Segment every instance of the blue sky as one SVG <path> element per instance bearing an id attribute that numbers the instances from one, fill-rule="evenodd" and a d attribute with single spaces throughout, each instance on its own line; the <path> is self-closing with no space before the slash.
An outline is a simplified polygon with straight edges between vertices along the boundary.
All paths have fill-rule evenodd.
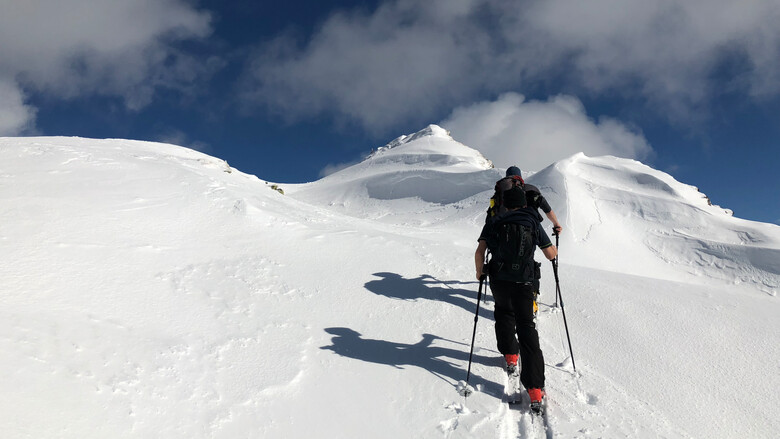
<path id="1" fill-rule="evenodd" d="M 434 122 L 445 127 L 460 141 L 481 151 L 501 168 L 514 164 L 532 172 L 578 151 L 635 158 L 699 188 L 714 201 L 742 218 L 780 223 L 776 169 L 780 163 L 780 17 L 778 1 L 676 0 L 652 1 L 628 0 L 500 0 L 288 1 L 284 2 L 152 0 L 116 2 L 109 0 L 0 0 L 0 135 L 58 135 L 163 141 L 191 147 L 227 160 L 232 166 L 267 180 L 292 183 L 316 180 L 329 171 L 361 159 L 373 148 Z"/>

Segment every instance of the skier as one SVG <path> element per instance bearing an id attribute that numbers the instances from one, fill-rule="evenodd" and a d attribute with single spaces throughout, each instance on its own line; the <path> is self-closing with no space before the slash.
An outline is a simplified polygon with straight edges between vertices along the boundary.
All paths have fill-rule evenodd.
<path id="1" fill-rule="evenodd" d="M 515 374 L 519 354 L 521 365 L 520 381 L 527 390 L 533 404 L 540 404 L 544 396 L 544 361 L 534 320 L 535 264 L 533 257 L 536 246 L 540 248 L 547 259 L 552 260 L 557 256 L 557 250 L 543 230 L 536 215 L 526 207 L 525 192 L 518 186 L 503 192 L 503 201 L 508 211 L 491 218 L 482 230 L 475 253 L 476 276 L 480 281 L 485 274 L 484 265 L 486 250 L 490 249 L 492 255 L 487 272 L 495 303 L 495 330 L 499 352 L 504 355 L 508 373 Z"/>
<path id="2" fill-rule="evenodd" d="M 553 223 L 553 230 L 554 234 L 561 234 L 562 228 L 555 213 L 547 201 L 536 186 L 524 182 L 522 178 L 521 171 L 517 166 L 510 166 L 506 172 L 505 179 L 514 178 L 524 190 L 526 194 L 527 205 L 537 216 L 540 223 L 543 219 L 537 209 L 541 209 L 549 220 Z M 499 196 L 496 192 L 491 199 L 490 207 L 488 210 L 488 219 L 493 216 L 499 213 Z"/>

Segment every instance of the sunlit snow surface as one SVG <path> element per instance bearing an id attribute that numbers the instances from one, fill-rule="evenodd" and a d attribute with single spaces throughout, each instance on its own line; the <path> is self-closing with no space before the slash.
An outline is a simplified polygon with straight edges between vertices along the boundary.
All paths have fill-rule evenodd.
<path id="1" fill-rule="evenodd" d="M 478 391 L 466 400 L 456 392 L 457 381 L 465 379 L 478 285 L 474 279 L 473 254 L 493 184 L 502 174 L 485 158 L 435 126 L 399 138 L 361 163 L 313 183 L 281 186 L 285 196 L 260 179 L 240 172 L 219 159 L 176 146 L 134 141 L 67 138 L 0 138 L 0 392 L 0 429 L 4 438 L 118 438 L 348 438 L 504 438 L 529 436 L 533 426 L 523 410 L 510 410 L 502 401 L 504 375 L 495 346 L 490 295 L 481 305 L 471 383 Z M 525 178 L 544 192 L 565 228 L 560 244 L 560 277 L 578 375 L 572 374 L 560 311 L 553 309 L 555 288 L 549 263 L 544 265 L 539 326 L 546 363 L 551 431 L 548 438 L 775 437 L 780 428 L 780 318 L 780 227 L 733 218 L 690 186 L 632 160 L 577 155 Z"/>

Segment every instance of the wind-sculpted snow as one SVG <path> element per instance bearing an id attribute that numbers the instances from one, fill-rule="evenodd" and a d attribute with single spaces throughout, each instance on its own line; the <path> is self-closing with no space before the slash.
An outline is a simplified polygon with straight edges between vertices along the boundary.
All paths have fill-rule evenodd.
<path id="1" fill-rule="evenodd" d="M 780 228 L 774 225 L 757 223 L 732 217 L 730 211 L 710 205 L 708 198 L 694 187 L 678 182 L 668 175 L 632 160 L 609 157 L 591 158 L 579 155 L 553 165 L 527 179 L 540 187 L 568 231 L 563 236 L 563 245 L 570 250 L 566 256 L 568 263 L 663 279 L 710 284 L 747 284 L 773 296 L 780 287 Z"/>
<path id="2" fill-rule="evenodd" d="M 365 183 L 368 197 L 383 200 L 389 200 L 405 198 L 419 198 L 426 202 L 440 204 L 451 204 L 468 198 L 485 191 L 485 187 L 488 180 L 484 172 L 464 174 L 447 173 L 435 171 L 414 171 L 389 174 L 372 178 Z"/>
<path id="3" fill-rule="evenodd" d="M 67 138 L 0 138 L 0 371 L 0 429 L 3 437 L 112 438 L 407 438 L 511 438 L 532 436 L 534 427 L 526 412 L 505 405 L 502 360 L 495 347 L 491 294 L 487 287 L 477 308 L 473 255 L 494 182 L 504 174 L 485 158 L 434 126 L 387 144 L 361 163 L 303 186 L 280 184 L 286 194 L 214 157 L 176 146 L 134 141 Z M 673 438 L 775 437 L 780 423 L 773 409 L 780 405 L 778 276 L 779 227 L 741 220 L 712 205 L 697 190 L 637 162 L 609 157 L 588 158 L 580 154 L 527 177 L 544 192 L 565 226 L 560 247 L 560 280 L 578 370 L 573 374 L 549 262 L 543 264 L 538 326 L 546 362 L 550 428 L 546 437 Z M 476 311 L 478 315 L 471 380 L 476 392 L 464 400 L 456 389 L 465 377 Z"/>
<path id="4" fill-rule="evenodd" d="M 373 152 L 366 161 L 373 164 L 384 162 L 394 162 L 409 164 L 420 163 L 427 160 L 432 164 L 443 162 L 447 165 L 463 162 L 480 169 L 493 168 L 492 163 L 478 152 L 454 140 L 447 131 L 436 125 L 430 125 L 424 129 L 414 134 L 402 136 Z"/>

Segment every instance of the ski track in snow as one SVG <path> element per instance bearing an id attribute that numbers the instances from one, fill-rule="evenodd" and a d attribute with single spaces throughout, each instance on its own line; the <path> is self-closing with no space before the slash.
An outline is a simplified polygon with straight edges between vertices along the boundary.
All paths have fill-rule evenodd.
<path id="1" fill-rule="evenodd" d="M 545 353 L 548 382 L 548 397 L 547 404 L 549 428 L 545 430 L 539 421 L 534 419 L 528 411 L 528 395 L 523 395 L 523 403 L 511 408 L 504 400 L 503 388 L 479 389 L 484 393 L 481 397 L 474 395 L 464 399 L 463 403 L 453 403 L 447 407 L 455 413 L 454 417 L 441 421 L 440 428 L 446 438 L 481 436 L 492 437 L 487 430 L 495 428 L 495 437 L 502 439 L 517 438 L 537 438 L 644 437 L 687 438 L 692 436 L 674 425 L 647 402 L 632 397 L 630 393 L 604 377 L 582 368 L 575 374 L 571 371 L 571 361 L 560 364 L 553 363 L 551 358 L 567 358 L 568 352 L 552 347 L 558 344 L 558 330 L 563 330 L 560 309 L 542 305 L 539 320 L 540 342 Z M 497 358 L 489 376 L 506 385 L 507 377 L 501 366 L 501 359 Z M 488 346 L 494 344 L 491 331 L 477 333 Z M 590 387 L 603 389 L 600 396 L 588 391 Z M 487 408 L 473 410 L 468 407 L 483 405 Z M 656 413 L 648 424 L 647 413 Z M 493 399 L 489 404 L 479 399 L 485 397 Z"/>

